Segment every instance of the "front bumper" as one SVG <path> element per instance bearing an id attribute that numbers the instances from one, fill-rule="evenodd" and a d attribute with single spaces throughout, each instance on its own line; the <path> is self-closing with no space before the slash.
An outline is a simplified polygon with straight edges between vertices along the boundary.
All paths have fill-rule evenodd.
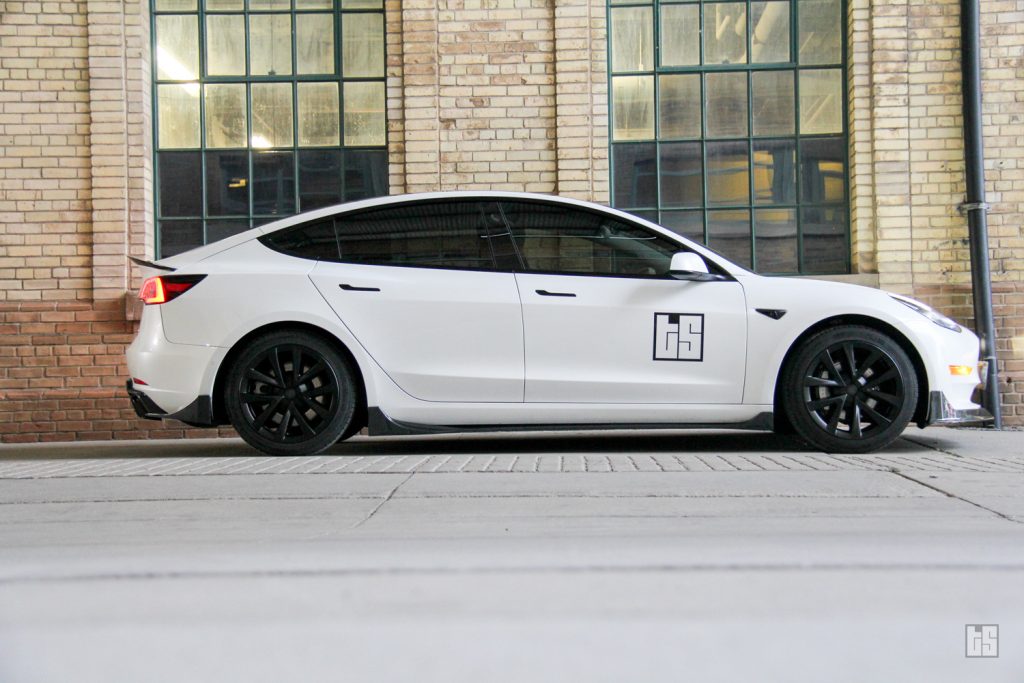
<path id="1" fill-rule="evenodd" d="M 133 381 L 130 379 L 125 383 L 130 402 L 134 410 L 139 417 L 152 420 L 171 419 L 177 420 L 196 427 L 210 427 L 215 426 L 219 423 L 214 419 L 212 400 L 209 395 L 202 395 L 180 410 L 173 413 L 166 413 L 145 393 L 135 388 Z"/>
<path id="2" fill-rule="evenodd" d="M 947 425 L 956 425 L 983 424 L 993 420 L 993 416 L 985 409 L 981 407 L 958 409 L 953 406 L 942 391 L 931 391 L 929 397 L 928 418 L 923 426 L 934 424 Z"/>

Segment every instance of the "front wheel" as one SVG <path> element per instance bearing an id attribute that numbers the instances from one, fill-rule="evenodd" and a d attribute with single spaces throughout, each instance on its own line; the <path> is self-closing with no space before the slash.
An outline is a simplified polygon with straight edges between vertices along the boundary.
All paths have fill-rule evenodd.
<path id="1" fill-rule="evenodd" d="M 282 331 L 267 334 L 253 340 L 234 362 L 226 384 L 224 399 L 231 423 L 242 438 L 253 447 L 271 455 L 298 456 L 318 453 L 338 441 L 348 430 L 355 414 L 357 389 L 347 362 L 331 344 L 321 337 L 303 331 Z"/>
<path id="2" fill-rule="evenodd" d="M 798 435 L 814 446 L 828 452 L 864 453 L 885 447 L 901 434 L 914 414 L 920 384 L 908 354 L 892 338 L 876 330 L 862 326 L 848 325 L 828 329 L 806 340 L 787 364 L 782 377 L 782 401 L 784 409 Z"/>

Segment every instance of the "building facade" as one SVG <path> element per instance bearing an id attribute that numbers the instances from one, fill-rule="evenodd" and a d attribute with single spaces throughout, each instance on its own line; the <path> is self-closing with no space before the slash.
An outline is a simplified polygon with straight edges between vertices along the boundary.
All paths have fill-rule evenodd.
<path id="1" fill-rule="evenodd" d="M 210 435 L 178 424 L 138 421 L 124 396 L 123 351 L 134 335 L 138 275 L 127 258 L 165 256 L 301 210 L 366 196 L 455 189 L 516 190 L 558 194 L 615 205 L 709 244 L 759 272 L 833 277 L 915 296 L 970 325 L 972 314 L 964 188 L 958 0 L 884 0 L 437 0 L 75 0 L 63 2 L 0 2 L 0 439 L 7 442 Z M 983 107 L 994 298 L 1005 421 L 1024 424 L 1024 236 L 1024 0 L 981 0 Z"/>

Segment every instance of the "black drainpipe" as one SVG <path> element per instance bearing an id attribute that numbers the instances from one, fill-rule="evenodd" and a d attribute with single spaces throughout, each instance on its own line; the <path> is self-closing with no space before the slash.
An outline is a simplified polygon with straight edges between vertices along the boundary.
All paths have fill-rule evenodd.
<path id="1" fill-rule="evenodd" d="M 993 316 L 988 238 L 981 108 L 980 43 L 980 19 L 979 0 L 961 0 L 961 39 L 963 114 L 965 158 L 966 199 L 960 210 L 966 213 L 968 219 L 975 325 L 981 339 L 982 357 L 987 363 L 987 378 L 982 404 L 994 417 L 994 427 L 1001 430 L 1002 422 L 997 370 L 996 341 Z"/>

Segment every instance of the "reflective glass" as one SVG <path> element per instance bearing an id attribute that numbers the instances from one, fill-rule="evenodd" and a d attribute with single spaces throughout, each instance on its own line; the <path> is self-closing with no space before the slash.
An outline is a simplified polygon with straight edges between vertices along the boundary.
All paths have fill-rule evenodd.
<path id="1" fill-rule="evenodd" d="M 252 147 L 257 148 L 285 147 L 293 145 L 293 114 L 292 87 L 290 83 L 255 83 L 251 85 L 252 99 Z"/>
<path id="2" fill-rule="evenodd" d="M 686 138 L 699 138 L 701 134 L 701 111 L 700 74 L 659 75 L 659 139 Z"/>
<path id="3" fill-rule="evenodd" d="M 614 203 L 616 207 L 626 209 L 657 206 L 657 186 L 656 145 L 652 143 L 622 144 L 612 146 L 613 168 Z"/>
<path id="4" fill-rule="evenodd" d="M 717 210 L 708 212 L 707 224 L 708 240 L 707 245 L 736 263 L 747 268 L 751 267 L 751 251 L 750 212 L 746 210 Z"/>
<path id="5" fill-rule="evenodd" d="M 201 184 L 202 172 L 200 151 L 190 151 L 188 152 L 160 152 L 157 159 L 158 172 L 159 212 L 160 217 L 189 216 L 202 216 L 202 195 Z"/>
<path id="6" fill-rule="evenodd" d="M 781 140 L 755 140 L 753 144 L 754 204 L 795 204 L 797 200 L 796 193 L 796 145 L 793 139 Z"/>
<path id="7" fill-rule="evenodd" d="M 333 16 L 329 14 L 298 14 L 296 18 L 296 46 L 297 74 L 335 74 L 335 41 Z"/>
<path id="8" fill-rule="evenodd" d="M 383 6 L 383 0 L 341 0 L 341 7 L 345 10 L 370 9 L 381 9 Z"/>
<path id="9" fill-rule="evenodd" d="M 207 11 L 228 11 L 235 10 L 240 11 L 244 9 L 244 0 L 205 0 L 204 4 Z"/>
<path id="10" fill-rule="evenodd" d="M 251 10 L 263 11 L 272 10 L 287 10 L 291 9 L 291 0 L 249 0 L 249 6 Z"/>
<path id="11" fill-rule="evenodd" d="M 199 53 L 198 18 L 194 15 L 159 15 L 155 18 L 157 43 L 156 47 L 157 79 L 164 80 L 193 81 L 199 79 Z"/>
<path id="12" fill-rule="evenodd" d="M 838 133 L 842 131 L 843 119 L 842 72 L 838 69 L 826 70 L 802 70 L 799 77 L 800 103 L 800 134 Z"/>
<path id="13" fill-rule="evenodd" d="M 339 144 L 340 132 L 340 117 L 338 91 L 338 85 L 335 81 L 323 83 L 298 83 L 298 133 L 300 146 L 334 146 Z"/>
<path id="14" fill-rule="evenodd" d="M 201 220 L 163 220 L 158 223 L 159 237 L 159 258 L 167 258 L 184 252 L 203 244 L 203 229 Z"/>
<path id="15" fill-rule="evenodd" d="M 661 5 L 660 56 L 662 66 L 692 66 L 700 63 L 700 31 L 699 4 L 685 4 L 683 5 Z"/>
<path id="16" fill-rule="evenodd" d="M 746 62 L 746 4 L 733 2 L 704 3 L 704 44 L 705 64 L 740 64 Z"/>
<path id="17" fill-rule="evenodd" d="M 709 205 L 732 205 L 749 203 L 749 163 L 747 141 L 740 142 L 706 142 L 707 201 Z"/>
<path id="18" fill-rule="evenodd" d="M 346 82 L 343 87 L 344 97 L 344 145 L 349 146 L 370 146 L 386 144 L 385 87 L 384 82 Z"/>
<path id="19" fill-rule="evenodd" d="M 199 99 L 200 85 L 193 83 L 188 84 L 165 84 L 157 86 L 158 112 L 158 147 L 163 148 L 196 148 L 200 146 L 200 107 Z"/>
<path id="20" fill-rule="evenodd" d="M 797 214 L 795 209 L 772 208 L 774 209 L 757 209 L 754 213 L 754 239 L 757 269 L 758 273 L 795 273 L 799 271 Z"/>
<path id="21" fill-rule="evenodd" d="M 342 69 L 345 77 L 375 77 L 384 75 L 384 30 L 383 17 L 379 14 L 351 14 L 347 13 L 342 15 Z"/>
<path id="22" fill-rule="evenodd" d="M 747 96 L 747 78 L 745 73 L 739 72 L 729 73 L 709 73 L 705 75 L 706 97 L 706 125 L 708 137 L 739 137 L 748 135 L 747 117 L 748 113 Z"/>
<path id="23" fill-rule="evenodd" d="M 801 139 L 800 148 L 801 203 L 845 203 L 845 160 L 846 156 L 845 143 L 843 137 Z"/>
<path id="24" fill-rule="evenodd" d="M 671 211 L 662 211 L 660 224 L 678 234 L 699 243 L 704 243 L 703 211 L 682 211 L 675 210 Z"/>
<path id="25" fill-rule="evenodd" d="M 206 70 L 209 75 L 226 76 L 245 75 L 245 15 L 235 14 L 233 15 L 207 15 L 206 20 Z"/>
<path id="26" fill-rule="evenodd" d="M 249 229 L 249 219 L 224 219 L 222 220 L 213 220 L 207 221 L 206 228 L 206 235 L 207 243 L 211 243 L 245 231 Z"/>
<path id="27" fill-rule="evenodd" d="M 289 215 L 295 212 L 295 165 L 294 153 L 289 151 L 258 152 L 253 152 L 252 163 L 252 211 L 254 215 Z"/>
<path id="28" fill-rule="evenodd" d="M 799 63 L 804 64 L 838 64 L 841 60 L 841 43 L 842 33 L 841 29 L 840 0 L 799 0 L 797 4 L 799 35 L 798 41 L 799 51 Z"/>
<path id="29" fill-rule="evenodd" d="M 697 142 L 686 142 L 684 143 L 665 143 L 660 146 L 660 171 L 661 207 L 703 206 L 703 178 L 701 144 Z"/>
<path id="30" fill-rule="evenodd" d="M 769 2 L 751 2 L 751 63 L 774 63 L 790 61 L 790 2 L 773 0 Z"/>
<path id="31" fill-rule="evenodd" d="M 155 5 L 155 10 L 159 12 L 168 11 L 196 11 L 196 0 L 156 0 Z"/>
<path id="32" fill-rule="evenodd" d="M 230 152 L 206 152 L 206 174 L 207 212 L 209 216 L 228 215 L 245 215 L 249 214 L 248 152 L 244 151 Z"/>
<path id="33" fill-rule="evenodd" d="M 849 272 L 849 235 L 847 231 L 847 223 L 846 206 L 804 207 L 800 209 L 801 233 L 803 254 L 802 271 L 810 273 L 834 273 Z"/>
<path id="34" fill-rule="evenodd" d="M 295 6 L 297 10 L 312 9 L 333 9 L 333 0 L 296 0 Z"/>
<path id="35" fill-rule="evenodd" d="M 794 76 L 792 71 L 761 71 L 752 73 L 752 114 L 754 135 L 793 135 L 795 128 L 795 99 L 793 90 Z"/>
<path id="36" fill-rule="evenodd" d="M 245 147 L 247 134 L 246 89 L 244 84 L 206 84 L 205 95 L 206 146 L 210 148 Z"/>
<path id="37" fill-rule="evenodd" d="M 624 76 L 612 78 L 613 112 L 613 140 L 642 140 L 654 138 L 654 76 Z"/>
<path id="38" fill-rule="evenodd" d="M 341 202 L 341 152 L 337 150 L 299 150 L 298 155 L 298 163 L 300 210 L 306 211 Z"/>
<path id="39" fill-rule="evenodd" d="M 353 201 L 387 194 L 386 180 L 387 176 L 387 154 L 385 150 L 350 150 L 343 153 L 344 163 L 344 201 Z"/>
<path id="40" fill-rule="evenodd" d="M 653 9 L 649 7 L 629 7 L 611 9 L 611 28 L 612 72 L 644 71 L 653 69 Z"/>
<path id="41" fill-rule="evenodd" d="M 250 26 L 250 74 L 258 76 L 278 76 L 292 74 L 291 16 L 287 14 L 258 14 L 249 16 Z"/>

